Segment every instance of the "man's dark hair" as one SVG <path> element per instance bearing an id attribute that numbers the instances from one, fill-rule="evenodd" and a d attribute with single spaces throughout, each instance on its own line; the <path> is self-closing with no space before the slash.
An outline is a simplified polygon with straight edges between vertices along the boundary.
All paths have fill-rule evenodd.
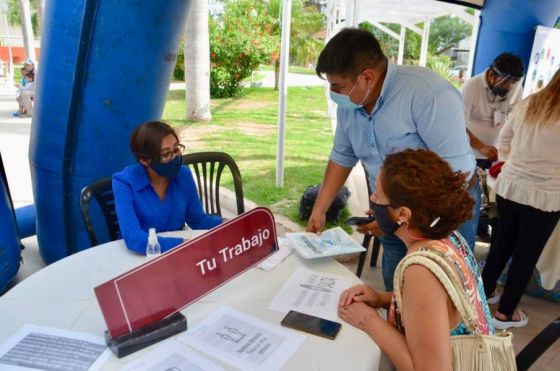
<path id="1" fill-rule="evenodd" d="M 163 139 L 170 134 L 174 135 L 178 142 L 178 136 L 172 127 L 161 121 L 149 121 L 137 127 L 132 134 L 130 142 L 130 147 L 137 160 L 151 160 L 157 162 L 159 161 L 160 157 L 161 144 Z"/>
<path id="2" fill-rule="evenodd" d="M 523 61 L 516 55 L 512 53 L 507 52 L 503 53 L 496 57 L 492 63 L 492 67 L 494 67 L 499 73 L 506 74 L 520 78 L 524 76 L 525 67 Z"/>
<path id="3" fill-rule="evenodd" d="M 366 30 L 351 28 L 345 28 L 336 34 L 326 45 L 320 54 L 317 63 L 316 72 L 319 77 L 323 78 L 323 74 L 335 74 L 347 77 L 354 77 L 360 73 L 364 68 L 376 68 L 386 59 L 378 41 L 372 33 Z"/>

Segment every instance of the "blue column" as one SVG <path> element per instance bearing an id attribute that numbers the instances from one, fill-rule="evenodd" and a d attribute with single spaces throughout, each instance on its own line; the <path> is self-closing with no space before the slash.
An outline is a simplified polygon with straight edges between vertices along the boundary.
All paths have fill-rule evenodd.
<path id="1" fill-rule="evenodd" d="M 159 119 L 162 114 L 180 40 L 183 33 L 188 0 L 77 0 L 47 2 L 42 39 L 42 49 L 29 153 L 37 220 L 37 235 L 42 256 L 47 263 L 51 263 L 72 253 L 90 247 L 79 209 L 79 197 L 81 189 L 94 181 L 112 174 L 135 161 L 129 149 L 129 137 L 135 127 L 148 120 Z"/>
<path id="2" fill-rule="evenodd" d="M 20 241 L 18 237 L 18 232 L 14 213 L 9 195 L 8 186 L 5 182 L 5 178 L 0 174 L 0 260 L 0 295 L 4 292 L 9 284 L 15 276 L 19 268 L 21 255 Z"/>
<path id="3" fill-rule="evenodd" d="M 494 58 L 503 52 L 512 52 L 520 56 L 527 67 L 529 62 L 532 45 L 536 27 L 540 25 L 554 27 L 560 15 L 560 0 L 486 0 L 481 13 L 480 29 L 477 44 L 473 71 L 473 75 L 478 74 L 488 67 Z"/>

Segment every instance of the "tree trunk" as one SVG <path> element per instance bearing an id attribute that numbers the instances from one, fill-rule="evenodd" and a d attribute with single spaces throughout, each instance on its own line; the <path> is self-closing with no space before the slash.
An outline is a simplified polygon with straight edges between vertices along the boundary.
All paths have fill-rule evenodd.
<path id="1" fill-rule="evenodd" d="M 275 60 L 274 67 L 275 79 L 274 86 L 274 90 L 277 91 L 279 90 L 279 83 L 280 65 L 280 57 L 279 57 Z"/>
<path id="2" fill-rule="evenodd" d="M 186 118 L 192 120 L 211 120 L 210 99 L 210 61 L 208 19 L 208 0 L 191 0 L 187 16 L 185 31 L 185 44 L 184 51 L 185 61 L 184 65 L 185 71 L 186 97 Z"/>
<path id="3" fill-rule="evenodd" d="M 26 59 L 31 59 L 35 64 L 36 60 L 35 47 L 35 43 L 33 31 L 32 27 L 30 5 L 29 0 L 19 0 L 20 11 L 21 15 L 21 25 L 25 51 Z"/>
<path id="4" fill-rule="evenodd" d="M 45 4 L 44 1 L 46 0 L 37 0 L 37 9 L 38 29 L 38 34 L 40 35 L 42 34 L 42 30 L 44 14 L 44 8 Z"/>

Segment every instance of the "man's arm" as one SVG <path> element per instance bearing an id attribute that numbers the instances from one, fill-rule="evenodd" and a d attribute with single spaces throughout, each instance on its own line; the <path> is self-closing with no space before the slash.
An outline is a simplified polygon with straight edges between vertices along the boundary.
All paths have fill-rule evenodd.
<path id="1" fill-rule="evenodd" d="M 324 227 L 326 217 L 325 214 L 348 177 L 352 169 L 341 166 L 332 161 L 329 160 L 325 173 L 322 184 L 313 209 L 307 225 L 307 231 L 317 233 L 321 232 Z"/>
<path id="2" fill-rule="evenodd" d="M 472 148 L 477 150 L 486 157 L 489 161 L 496 161 L 498 152 L 496 147 L 488 145 L 480 140 L 474 133 L 467 128 L 466 130 L 470 140 L 470 144 Z"/>

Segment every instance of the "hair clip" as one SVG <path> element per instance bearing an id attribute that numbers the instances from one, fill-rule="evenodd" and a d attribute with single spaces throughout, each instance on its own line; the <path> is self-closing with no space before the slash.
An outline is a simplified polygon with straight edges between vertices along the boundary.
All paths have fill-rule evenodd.
<path id="1" fill-rule="evenodd" d="M 431 222 L 430 227 L 431 228 L 432 228 L 440 221 L 440 217 L 439 216 L 437 217 Z"/>

